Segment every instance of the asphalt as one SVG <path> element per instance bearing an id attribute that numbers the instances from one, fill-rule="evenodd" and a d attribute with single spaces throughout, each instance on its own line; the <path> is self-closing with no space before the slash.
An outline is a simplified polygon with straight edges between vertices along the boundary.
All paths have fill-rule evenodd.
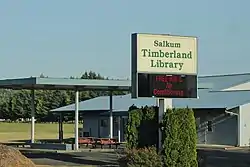
<path id="1" fill-rule="evenodd" d="M 64 166 L 80 166 L 84 165 L 99 166 L 118 166 L 117 161 L 117 155 L 114 151 L 113 153 L 107 152 L 74 152 L 66 153 L 46 152 L 29 152 L 21 151 L 25 156 L 29 158 L 37 165 L 43 165 Z"/>
<path id="2" fill-rule="evenodd" d="M 22 151 L 24 155 L 31 159 L 36 165 L 42 165 L 65 166 L 80 166 L 84 165 L 103 166 L 118 166 L 117 161 L 118 155 L 114 152 L 86 152 L 88 151 L 80 152 L 61 153 L 51 152 L 28 152 Z M 203 163 L 200 167 L 250 167 L 250 151 L 246 150 L 234 150 L 214 149 L 204 148 L 202 149 L 198 149 L 198 157 L 202 157 Z"/>
<path id="3" fill-rule="evenodd" d="M 203 157 L 204 162 L 202 166 L 203 167 L 250 167 L 250 151 L 245 149 L 237 150 L 232 150 L 214 149 L 199 149 L 198 151 L 198 155 L 199 157 Z"/>

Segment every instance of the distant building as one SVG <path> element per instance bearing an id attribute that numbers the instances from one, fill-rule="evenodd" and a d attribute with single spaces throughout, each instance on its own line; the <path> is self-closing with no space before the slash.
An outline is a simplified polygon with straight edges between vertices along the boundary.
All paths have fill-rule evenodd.
<path id="1" fill-rule="evenodd" d="M 198 126 L 197 132 L 198 134 L 198 143 L 240 146 L 250 146 L 250 75 L 249 73 L 246 74 L 219 75 L 215 76 L 202 76 L 198 78 L 198 86 L 199 88 L 198 93 L 199 99 L 173 99 L 172 103 L 173 107 L 180 108 L 186 107 L 193 108 L 195 112 L 195 115 Z M 84 126 L 83 126 L 85 134 L 96 137 L 109 137 L 109 96 L 102 96 L 79 103 L 79 110 L 84 119 Z M 121 141 L 124 141 L 124 133 L 125 125 L 127 121 L 128 109 L 133 104 L 139 107 L 147 105 L 149 106 L 156 105 L 156 100 L 152 98 L 147 98 L 131 99 L 130 94 L 122 96 L 113 96 L 113 114 L 114 118 L 113 131 L 114 137 L 120 136 Z M 73 112 L 75 108 L 74 104 L 51 110 L 54 112 L 58 112 L 62 113 L 67 112 Z"/>

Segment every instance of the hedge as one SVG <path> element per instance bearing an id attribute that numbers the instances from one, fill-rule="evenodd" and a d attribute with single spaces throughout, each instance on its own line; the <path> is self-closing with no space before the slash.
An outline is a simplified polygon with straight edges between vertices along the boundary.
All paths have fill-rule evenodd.
<path id="1" fill-rule="evenodd" d="M 138 108 L 134 106 L 132 106 L 129 112 L 128 123 L 126 127 L 126 134 L 127 148 L 142 148 L 147 147 L 156 146 L 158 139 L 158 112 L 157 114 L 158 108 L 156 107 L 150 107 L 146 106 L 141 108 Z"/>
<path id="2" fill-rule="evenodd" d="M 162 140 L 163 148 L 161 154 L 163 158 L 163 162 L 165 166 L 171 166 L 194 167 L 198 166 L 197 161 L 196 144 L 197 140 L 196 125 L 193 111 L 189 108 L 181 109 L 167 109 L 164 115 L 162 123 L 159 126 L 158 121 L 158 107 L 147 107 L 138 108 L 134 106 L 130 108 L 127 129 L 126 137 L 127 141 L 127 148 L 131 149 L 140 148 L 150 148 L 153 146 L 157 146 L 158 138 L 158 128 L 161 127 L 162 131 Z"/>
<path id="3" fill-rule="evenodd" d="M 165 112 L 163 120 L 162 124 L 163 128 L 162 140 L 163 146 L 162 154 L 164 158 L 164 164 L 167 166 L 175 166 L 190 167 L 194 167 L 198 166 L 197 161 L 197 157 L 196 146 L 197 140 L 196 125 L 194 115 L 192 110 L 187 108 L 183 109 L 167 109 L 166 114 Z"/>

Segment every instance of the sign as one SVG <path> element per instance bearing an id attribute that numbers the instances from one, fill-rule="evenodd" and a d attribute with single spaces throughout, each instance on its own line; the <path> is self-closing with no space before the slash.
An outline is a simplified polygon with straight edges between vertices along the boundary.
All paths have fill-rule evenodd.
<path id="1" fill-rule="evenodd" d="M 178 78 L 178 76 L 185 75 L 181 83 L 176 81 L 177 82 L 167 82 L 168 86 L 172 86 L 176 91 L 170 90 L 166 90 L 164 94 L 163 91 L 156 93 L 156 91 L 154 97 L 176 98 L 174 97 L 183 98 L 197 98 L 197 90 L 191 92 L 191 89 L 197 89 L 197 82 L 192 82 L 197 80 L 197 37 L 189 37 L 168 35 L 156 34 L 132 34 L 132 46 L 131 50 L 132 60 L 132 98 L 143 97 L 152 97 L 152 88 L 158 89 L 164 86 L 166 87 L 166 83 L 154 80 L 153 77 L 160 76 L 172 75 L 172 78 Z M 143 90 L 148 95 L 142 95 L 140 92 Z M 180 94 L 176 93 L 177 90 L 182 90 Z M 145 85 L 141 83 L 148 83 Z M 171 93 L 165 93 L 167 92 L 173 92 Z"/>
<path id="2" fill-rule="evenodd" d="M 139 73 L 138 76 L 138 96 L 141 97 L 156 97 L 160 98 L 164 97 L 173 98 L 196 98 L 197 94 L 197 76 L 193 75 L 174 75 L 154 74 L 147 74 Z"/>

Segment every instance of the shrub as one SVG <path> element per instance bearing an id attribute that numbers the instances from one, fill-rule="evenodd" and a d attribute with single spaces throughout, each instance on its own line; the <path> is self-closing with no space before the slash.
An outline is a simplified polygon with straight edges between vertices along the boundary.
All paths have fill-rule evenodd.
<path id="1" fill-rule="evenodd" d="M 150 107 L 146 106 L 139 109 L 134 106 L 131 106 L 129 113 L 128 122 L 126 128 L 126 135 L 127 147 L 130 148 L 140 148 L 147 147 L 156 146 L 158 139 L 158 113 L 157 115 L 158 108 L 156 107 Z"/>
<path id="2" fill-rule="evenodd" d="M 171 166 L 192 167 L 196 167 L 198 166 L 197 162 L 196 141 L 197 143 L 196 125 L 194 115 L 192 110 L 187 108 L 185 109 L 167 109 L 166 113 L 164 114 L 164 118 L 162 123 L 163 129 L 163 141 L 162 139 L 163 147 L 162 154 L 164 158 L 164 162 L 165 166 Z"/>
<path id="3" fill-rule="evenodd" d="M 139 128 L 138 129 L 138 148 L 148 147 L 157 146 L 158 138 L 158 126 L 159 128 L 158 122 L 158 118 L 157 107 L 149 107 L 145 106 L 147 107 L 142 108 L 142 112 L 141 116 L 142 116 Z"/>
<path id="4" fill-rule="evenodd" d="M 141 109 L 136 108 L 135 106 L 131 106 L 129 110 L 128 122 L 126 126 L 126 140 L 127 144 L 126 147 L 129 148 L 136 148 L 138 145 L 138 127 L 140 126 L 141 116 Z"/>
<path id="5" fill-rule="evenodd" d="M 167 166 L 194 167 L 198 167 L 197 160 L 196 144 L 197 142 L 196 123 L 193 111 L 187 108 L 185 109 L 169 109 L 165 112 L 163 120 L 160 126 L 162 127 L 162 140 L 163 148 L 161 152 L 163 159 L 164 165 Z M 133 106 L 129 112 L 129 118 L 128 120 L 126 137 L 127 141 L 127 148 L 131 149 L 126 152 L 126 156 L 122 158 L 127 166 L 133 167 L 138 166 L 150 166 L 152 162 L 156 161 L 158 165 L 158 161 L 154 160 L 154 154 L 150 150 L 152 146 L 157 144 L 158 138 L 158 130 L 159 126 L 158 121 L 158 107 L 143 107 L 139 109 Z M 135 150 L 138 148 L 142 148 L 144 149 Z M 150 161 L 146 161 L 147 158 Z M 158 157 L 160 156 L 156 153 Z M 149 148 L 147 151 L 147 147 Z M 152 166 L 156 166 L 155 164 Z"/>
<path id="6" fill-rule="evenodd" d="M 124 155 L 119 158 L 119 166 L 124 167 L 162 167 L 163 165 L 161 157 L 157 152 L 155 147 L 147 147 L 149 148 L 145 148 L 135 149 L 136 148 L 130 149 L 125 151 L 125 155 Z"/>

